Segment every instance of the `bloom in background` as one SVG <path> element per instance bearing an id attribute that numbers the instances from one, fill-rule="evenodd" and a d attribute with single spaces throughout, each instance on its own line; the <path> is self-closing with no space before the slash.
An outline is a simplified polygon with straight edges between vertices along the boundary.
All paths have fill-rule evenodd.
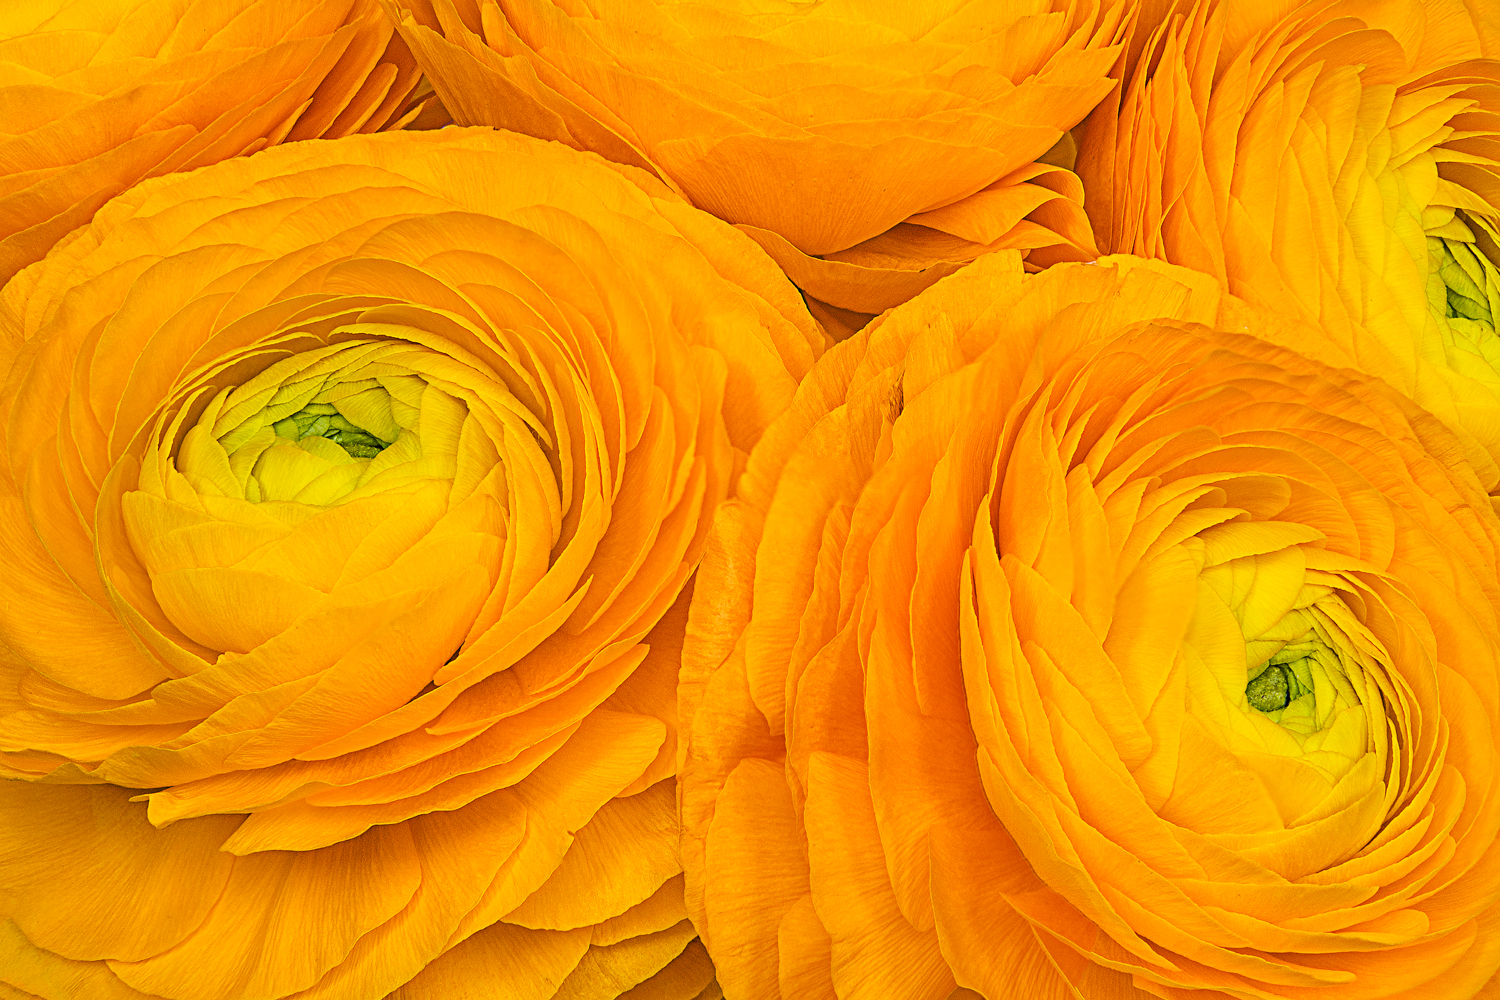
<path id="1" fill-rule="evenodd" d="M 647 979 L 660 998 L 714 997 L 713 972 L 684 913 L 674 802 L 675 684 L 689 578 L 732 475 L 821 349 L 821 335 L 788 281 L 746 236 L 685 204 L 642 172 L 549 143 L 486 129 L 445 129 L 292 144 L 133 188 L 5 288 L 0 304 L 7 381 L 0 408 L 0 633 L 11 652 L 0 670 L 0 864 L 0 982 L 37 996 L 237 1000 L 455 997 L 465 982 L 519 1000 L 611 997 Z"/>
<path id="2" fill-rule="evenodd" d="M 563 0 L 382 0 L 456 122 L 504 127 L 558 141 L 652 171 L 698 206 L 740 226 L 763 246 L 809 296 L 843 310 L 874 313 L 902 301 L 982 253 L 1006 247 L 1029 250 L 1033 266 L 1096 256 L 1064 135 L 1110 90 L 1123 5 L 1094 0 L 951 0 L 873 5 L 849 0 L 758 5 L 630 0 L 603 5 Z M 1035 162 L 1063 140 L 1050 159 L 1064 164 Z"/>
<path id="3" fill-rule="evenodd" d="M 286 141 L 400 127 L 425 109 L 410 102 L 420 77 L 411 55 L 373 0 L 87 0 L 28 0 L 6 3 L 0 11 L 0 231 L 0 282 L 44 256 L 61 237 L 86 222 L 105 202 L 142 178 L 195 168 Z"/>
<path id="4" fill-rule="evenodd" d="M 1122 94 L 1102 103 L 1080 132 L 1079 167 L 1101 251 L 1149 256 L 1213 273 L 1238 297 L 1288 313 L 1323 330 L 1285 343 L 1328 362 L 1378 374 L 1444 420 L 1459 434 L 1489 491 L 1500 489 L 1500 246 L 1500 19 L 1493 4 L 1464 5 L 1457 0 L 1401 0 L 1387 4 L 1318 1 L 1297 5 L 1228 0 L 1202 3 L 1174 15 L 1151 34 Z"/>
<path id="5" fill-rule="evenodd" d="M 681 783 L 688 905 L 730 998 L 1003 998 L 1471 998 L 1500 965 L 1500 781 L 1495 742 L 1500 713 L 1500 522 L 1450 430 L 1378 379 L 1330 368 L 1242 332 L 1222 332 L 1219 293 L 1202 273 L 1118 256 L 1024 276 L 1015 255 L 994 254 L 893 310 L 824 355 L 751 456 L 738 498 L 723 507 L 697 579 L 684 651 L 681 714 L 687 747 Z"/>

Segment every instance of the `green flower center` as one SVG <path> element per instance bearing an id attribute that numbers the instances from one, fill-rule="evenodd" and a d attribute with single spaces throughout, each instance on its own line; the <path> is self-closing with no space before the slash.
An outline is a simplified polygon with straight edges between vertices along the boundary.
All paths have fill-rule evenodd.
<path id="1" fill-rule="evenodd" d="M 1289 671 L 1281 665 L 1267 666 L 1267 668 L 1250 680 L 1246 687 L 1246 696 L 1252 708 L 1267 713 L 1285 708 L 1291 699 L 1291 684 Z"/>
<path id="2" fill-rule="evenodd" d="M 324 507 L 344 504 L 389 489 L 411 489 L 422 482 L 452 479 L 468 407 L 465 398 L 435 384 L 423 371 L 444 363 L 422 348 L 401 341 L 350 340 L 284 357 L 241 385 L 222 389 L 184 436 L 175 464 L 196 492 L 244 499 L 255 503 L 292 502 Z"/>
<path id="3" fill-rule="evenodd" d="M 1424 215 L 1429 271 L 1427 294 L 1431 313 L 1448 321 L 1448 326 L 1472 339 L 1493 337 L 1496 320 L 1500 313 L 1500 268 L 1494 258 L 1495 243 L 1493 229 L 1483 220 L 1454 209 L 1429 208 Z"/>
<path id="4" fill-rule="evenodd" d="M 1487 272 L 1494 271 L 1494 265 L 1471 244 L 1459 240 L 1429 237 L 1429 266 L 1442 284 L 1442 312 L 1448 319 L 1461 318 L 1493 326 L 1493 308 L 1490 295 L 1494 290 L 1494 279 Z"/>
<path id="5" fill-rule="evenodd" d="M 1378 665 L 1357 638 L 1359 625 L 1343 597 L 1337 559 L 1315 544 L 1325 536 L 1309 526 L 1248 519 L 1222 522 L 1181 543 L 1208 563 L 1199 572 L 1199 596 L 1194 622 L 1185 638 L 1184 653 L 1195 666 L 1193 712 L 1209 723 L 1226 750 L 1253 761 L 1264 779 L 1275 786 L 1310 767 L 1335 784 L 1371 747 L 1371 715 L 1382 710 L 1371 677 Z M 1287 815 L 1301 814 L 1289 805 Z"/>
<path id="6" fill-rule="evenodd" d="M 1273 721 L 1283 722 L 1283 710 L 1308 695 L 1316 695 L 1318 685 L 1314 674 L 1321 673 L 1327 675 L 1330 670 L 1342 675 L 1342 667 L 1335 652 L 1319 641 L 1313 640 L 1289 645 L 1252 673 L 1245 689 L 1246 698 L 1252 708 L 1271 717 Z"/>
<path id="7" fill-rule="evenodd" d="M 319 437 L 335 442 L 352 458 L 373 458 L 393 442 L 382 439 L 352 423 L 331 404 L 310 404 L 292 415 L 271 425 L 278 436 L 294 441 L 310 437 Z"/>
<path id="8" fill-rule="evenodd" d="M 1250 708 L 1285 731 L 1307 737 L 1324 729 L 1335 714 L 1362 704 L 1362 699 L 1347 677 L 1353 652 L 1334 632 L 1324 613 L 1337 598 L 1325 597 L 1302 609 L 1291 611 L 1251 645 L 1265 649 L 1261 642 L 1272 641 L 1275 652 L 1264 660 L 1247 664 L 1244 694 Z"/>

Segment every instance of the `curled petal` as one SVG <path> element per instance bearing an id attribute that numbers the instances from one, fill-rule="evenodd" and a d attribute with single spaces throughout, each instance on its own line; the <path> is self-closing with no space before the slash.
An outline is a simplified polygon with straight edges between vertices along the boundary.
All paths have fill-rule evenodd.
<path id="1" fill-rule="evenodd" d="M 894 305 L 984 252 L 1024 249 L 1033 267 L 1097 256 L 1073 163 L 1072 129 L 1110 89 L 1126 7 L 1065 0 L 1032 6 L 1000 0 L 905 7 L 831 3 L 750 10 L 733 4 L 631 3 L 596 8 L 539 0 L 387 0 L 387 9 L 456 121 L 513 128 L 651 171 L 697 206 L 745 229 L 781 264 L 808 295 L 841 309 L 871 314 Z"/>

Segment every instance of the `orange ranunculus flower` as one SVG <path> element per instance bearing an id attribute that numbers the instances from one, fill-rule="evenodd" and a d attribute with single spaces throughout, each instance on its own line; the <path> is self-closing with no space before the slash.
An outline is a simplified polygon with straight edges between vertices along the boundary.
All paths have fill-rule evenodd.
<path id="1" fill-rule="evenodd" d="M 752 454 L 737 498 L 722 509 L 696 582 L 684 652 L 680 716 L 688 737 L 680 784 L 689 907 L 728 997 L 947 999 L 951 994 L 999 999 L 1471 998 L 1500 965 L 1500 754 L 1500 522 L 1450 430 L 1380 380 L 1326 366 L 1258 338 L 1252 311 L 1227 310 L 1211 280 L 1197 271 L 1121 256 L 1024 275 L 1014 255 L 991 255 L 882 317 L 823 357 Z M 1249 319 L 1250 334 L 1222 330 L 1228 315 Z"/>
<path id="2" fill-rule="evenodd" d="M 41 257 L 64 235 L 87 221 L 102 204 L 142 178 L 195 168 L 288 140 L 338 136 L 399 126 L 422 111 L 410 101 L 420 74 L 406 45 L 394 33 L 375 0 L 8 0 L 0 11 L 0 104 L 4 109 L 0 151 L 0 282 Z"/>
<path id="3" fill-rule="evenodd" d="M 1296 316 L 1323 329 L 1321 337 L 1287 344 L 1335 365 L 1353 366 L 1391 382 L 1458 432 L 1489 490 L 1500 488 L 1500 246 L 1500 21 L 1494 6 L 1449 0 L 1317 0 L 1300 4 L 1224 0 L 1200 3 L 1174 14 L 1148 38 L 1122 93 L 1101 105 L 1081 131 L 1079 165 L 1101 250 L 1148 256 L 1210 272 L 1240 298 Z"/>
<path id="4" fill-rule="evenodd" d="M 713 978 L 683 907 L 674 800 L 675 688 L 689 577 L 705 545 L 711 513 L 768 421 L 785 406 L 823 345 L 795 290 L 748 237 L 685 204 L 644 173 L 557 145 L 486 129 L 448 129 L 297 143 L 133 187 L 0 293 L 5 383 L 0 409 L 0 633 L 10 652 L 0 673 L 0 873 L 0 984 L 54 1000 L 78 997 L 264 1000 L 284 998 L 451 1000 L 455 983 L 483 984 L 484 995 L 561 1000 L 608 997 L 649 978 L 665 995 L 692 997 Z"/>
<path id="5" fill-rule="evenodd" d="M 742 227 L 769 251 L 807 294 L 841 309 L 873 313 L 904 300 L 982 253 L 1006 247 L 1031 250 L 1033 266 L 1096 255 L 1065 135 L 1110 90 L 1124 5 L 1103 0 L 961 0 L 873 5 L 844 0 L 751 7 L 736 3 L 629 0 L 594 6 L 570 0 L 383 0 L 455 120 L 465 124 L 492 124 L 556 140 L 655 172 L 698 206 Z"/>

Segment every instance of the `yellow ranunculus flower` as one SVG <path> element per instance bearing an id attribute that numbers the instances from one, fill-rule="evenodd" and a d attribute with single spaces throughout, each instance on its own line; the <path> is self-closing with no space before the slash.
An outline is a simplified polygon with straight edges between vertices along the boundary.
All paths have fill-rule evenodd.
<path id="1" fill-rule="evenodd" d="M 794 1000 L 865 997 L 1231 1000 L 1471 999 L 1500 966 L 1500 521 L 1450 430 L 1379 379 L 1329 367 L 1256 337 L 1260 320 L 1197 271 L 1124 256 L 1025 275 L 1013 254 L 990 254 L 828 351 L 751 455 L 738 497 L 722 507 L 694 588 L 679 706 L 687 744 L 680 780 L 688 906 L 728 997 Z"/>
<path id="2" fill-rule="evenodd" d="M 872 313 L 898 303 L 984 252 L 1009 247 L 1029 251 L 1033 265 L 1093 258 L 1095 252 L 1065 134 L 1108 92 L 1125 5 L 1098 0 L 950 0 L 910 3 L 629 0 L 593 5 L 567 0 L 383 0 L 455 121 L 518 129 L 653 171 L 698 206 L 740 226 L 764 246 L 808 295 L 840 309 Z"/>
<path id="3" fill-rule="evenodd" d="M 1289 313 L 1322 329 L 1321 335 L 1290 340 L 1287 345 L 1336 365 L 1348 365 L 1382 377 L 1447 422 L 1463 440 L 1489 491 L 1500 489 L 1500 246 L 1500 21 L 1493 4 L 1464 4 L 1458 0 L 1391 0 L 1265 4 L 1252 0 L 1219 0 L 1181 9 L 1151 34 L 1120 98 L 1104 102 L 1081 131 L 1079 165 L 1101 250 L 1149 256 L 1210 272 L 1242 299 Z"/>
<path id="4" fill-rule="evenodd" d="M 695 996 L 714 976 L 684 912 L 674 801 L 675 686 L 690 576 L 737 467 L 822 349 L 821 335 L 787 280 L 746 236 L 685 204 L 646 174 L 553 144 L 487 129 L 450 129 L 297 143 L 133 187 L 0 293 L 0 556 L 0 791 L 0 984 L 34 996 L 245 1000 L 453 999 L 463 983 L 504 998 L 598 1000 L 650 979 L 665 995 Z"/>
<path id="5" fill-rule="evenodd" d="M 422 110 L 408 105 L 420 76 L 413 58 L 372 0 L 8 0 L 0 8 L 0 228 L 0 282 L 44 256 L 57 240 L 86 221 L 107 200 L 143 178 L 199 167 L 287 140 L 337 136 L 400 126 Z"/>

